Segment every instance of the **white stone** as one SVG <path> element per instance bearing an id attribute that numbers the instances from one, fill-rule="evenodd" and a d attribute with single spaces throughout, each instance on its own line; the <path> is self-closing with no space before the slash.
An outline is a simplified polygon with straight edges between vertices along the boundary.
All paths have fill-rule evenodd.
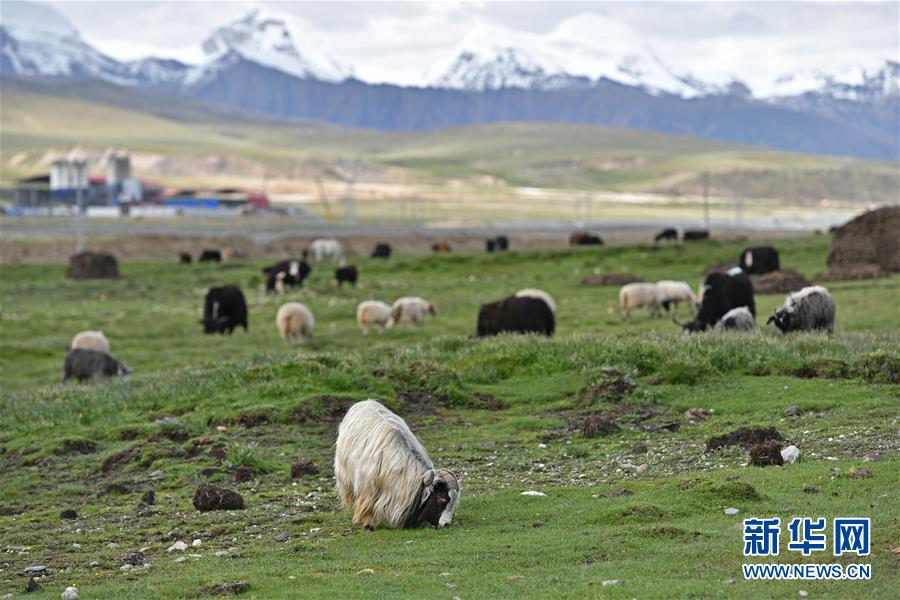
<path id="1" fill-rule="evenodd" d="M 622 583 L 622 580 L 618 579 L 614 579 L 610 580 L 603 580 L 602 582 L 602 586 L 605 587 L 614 585 L 618 585 Z"/>
<path id="2" fill-rule="evenodd" d="M 177 563 L 181 563 L 187 560 L 187 557 L 183 556 L 178 558 L 173 562 Z"/>
<path id="3" fill-rule="evenodd" d="M 729 507 L 724 510 L 724 514 L 730 516 L 736 515 L 740 513 L 740 510 L 736 508 L 730 507 Z"/>
<path id="4" fill-rule="evenodd" d="M 800 453 L 799 449 L 795 445 L 791 445 L 781 451 L 782 458 L 785 463 L 792 463 L 796 462 L 799 457 Z"/>
<path id="5" fill-rule="evenodd" d="M 522 491 L 521 495 L 524 496 L 544 497 L 547 494 L 537 491 L 532 490 Z"/>
<path id="6" fill-rule="evenodd" d="M 228 555 L 228 551 L 224 550 L 220 550 L 220 551 L 215 552 L 215 556 L 218 557 L 224 557 Z"/>
<path id="7" fill-rule="evenodd" d="M 196 539 L 191 543 L 192 547 L 200 547 L 202 544 L 202 540 L 200 539 Z"/>
<path id="8" fill-rule="evenodd" d="M 799 596 L 804 597 L 808 596 L 808 592 L 805 590 L 801 590 L 797 592 Z"/>
<path id="9" fill-rule="evenodd" d="M 77 588 L 71 586 L 66 588 L 64 592 L 61 595 L 62 600 L 74 600 L 79 597 Z"/>
<path id="10" fill-rule="evenodd" d="M 120 570 L 124 572 L 124 571 L 128 571 L 132 569 L 133 566 L 130 564 L 125 564 L 120 566 Z"/>
<path id="11" fill-rule="evenodd" d="M 186 543 L 180 540 L 178 540 L 171 546 L 167 550 L 168 554 L 175 551 L 184 551 L 189 547 Z"/>

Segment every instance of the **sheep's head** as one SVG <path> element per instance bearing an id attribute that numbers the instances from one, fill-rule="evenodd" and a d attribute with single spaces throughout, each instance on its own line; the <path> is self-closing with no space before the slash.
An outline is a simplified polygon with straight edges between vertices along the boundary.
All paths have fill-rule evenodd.
<path id="1" fill-rule="evenodd" d="M 419 527 L 427 524 L 441 528 L 451 525 L 453 514 L 459 500 L 461 489 L 460 481 L 453 473 L 445 469 L 436 470 L 428 470 L 423 477 L 422 482 L 423 489 L 421 505 L 412 520 L 412 526 Z"/>

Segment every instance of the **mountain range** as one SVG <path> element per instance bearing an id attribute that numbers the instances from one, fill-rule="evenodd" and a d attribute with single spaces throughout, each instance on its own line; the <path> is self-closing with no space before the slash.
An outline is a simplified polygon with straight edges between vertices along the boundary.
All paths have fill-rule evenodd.
<path id="1" fill-rule="evenodd" d="M 887 60 L 879 67 L 838 74 L 814 71 L 783 74 L 758 98 L 741 80 L 710 81 L 665 62 L 635 29 L 603 15 L 588 13 L 564 20 L 546 35 L 514 31 L 496 24 L 473 28 L 445 58 L 426 68 L 420 86 L 373 84 L 355 78 L 353 70 L 329 49 L 328 40 L 300 19 L 258 9 L 202 38 L 192 63 L 162 57 L 119 62 L 84 41 L 75 27 L 46 4 L 6 3 L 0 21 L 0 76 L 36 79 L 97 79 L 147 92 L 165 103 L 165 95 L 178 95 L 275 117 L 311 119 L 344 126 L 394 130 L 414 130 L 503 121 L 536 121 L 592 123 L 679 133 L 795 151 L 887 159 L 900 159 L 900 62 Z"/>

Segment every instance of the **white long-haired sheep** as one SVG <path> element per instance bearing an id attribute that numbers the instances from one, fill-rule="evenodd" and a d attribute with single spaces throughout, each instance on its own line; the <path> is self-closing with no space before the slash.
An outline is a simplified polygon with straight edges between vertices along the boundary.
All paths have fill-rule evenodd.
<path id="1" fill-rule="evenodd" d="M 773 315 L 768 319 L 767 324 L 772 322 L 784 333 L 795 331 L 807 331 L 824 329 L 833 334 L 835 324 L 836 304 L 834 299 L 828 290 L 820 286 L 810 286 L 793 293 L 788 296 L 783 306 L 776 309 Z"/>
<path id="2" fill-rule="evenodd" d="M 429 314 L 433 315 L 437 315 L 437 307 L 421 297 L 401 297 L 393 303 L 391 315 L 395 323 L 412 323 L 416 325 L 421 325 Z"/>
<path id="3" fill-rule="evenodd" d="M 76 334 L 71 341 L 70 348 L 74 349 L 78 348 L 110 354 L 110 343 L 102 331 L 96 331 L 86 330 Z"/>
<path id="4" fill-rule="evenodd" d="M 746 306 L 732 309 L 721 317 L 714 327 L 714 331 L 730 330 L 748 332 L 755 331 L 757 328 L 754 316 Z"/>
<path id="5" fill-rule="evenodd" d="M 311 258 L 315 263 L 329 258 L 332 262 L 339 261 L 345 257 L 345 252 L 343 246 L 337 239 L 331 238 L 316 239 L 312 241 L 303 253 L 304 258 Z"/>
<path id="6" fill-rule="evenodd" d="M 656 283 L 657 287 L 661 290 L 665 297 L 663 307 L 668 310 L 669 305 L 676 305 L 683 302 L 689 305 L 692 310 L 696 310 L 699 306 L 698 299 L 689 285 L 685 281 L 661 280 Z"/>
<path id="7" fill-rule="evenodd" d="M 646 307 L 650 316 L 659 316 L 659 309 L 665 300 L 665 296 L 655 283 L 631 283 L 624 286 L 620 289 L 619 298 L 621 308 L 624 320 L 628 320 L 632 311 L 641 307 Z"/>
<path id="8" fill-rule="evenodd" d="M 343 507 L 353 510 L 353 522 L 369 529 L 382 525 L 392 528 L 417 528 L 427 523 L 437 527 L 449 526 L 460 495 L 460 482 L 452 473 L 444 469 L 435 469 L 425 449 L 411 431 L 404 420 L 375 400 L 367 400 L 355 404 L 350 408 L 339 426 L 334 465 L 337 492 Z"/>
<path id="9" fill-rule="evenodd" d="M 379 326 L 381 333 L 386 328 L 392 327 L 394 323 L 392 316 L 392 307 L 384 302 L 371 300 L 361 302 L 358 306 L 356 314 L 357 318 L 357 323 L 363 334 L 367 336 L 369 327 L 375 325 Z"/>
<path id="10" fill-rule="evenodd" d="M 313 336 L 315 325 L 315 321 L 312 313 L 305 305 L 295 302 L 289 302 L 281 306 L 278 311 L 276 317 L 276 326 L 279 333 L 286 343 L 292 344 L 300 339 L 307 340 Z"/>
<path id="11" fill-rule="evenodd" d="M 556 304 L 552 296 L 548 293 L 542 290 L 531 288 L 527 288 L 518 291 L 515 295 L 517 297 L 528 297 L 538 299 L 544 301 L 550 309 L 552 313 L 556 316 L 557 312 Z"/>

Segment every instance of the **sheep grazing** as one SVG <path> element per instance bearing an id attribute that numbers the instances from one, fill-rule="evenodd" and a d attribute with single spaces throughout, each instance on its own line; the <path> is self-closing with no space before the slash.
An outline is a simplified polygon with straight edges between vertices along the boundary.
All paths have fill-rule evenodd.
<path id="1" fill-rule="evenodd" d="M 179 260 L 180 264 L 190 264 L 192 263 L 192 259 L 191 254 L 183 252 L 179 254 Z"/>
<path id="2" fill-rule="evenodd" d="M 767 323 L 773 323 L 783 333 L 799 331 L 825 330 L 829 333 L 833 333 L 835 325 L 836 304 L 834 298 L 826 288 L 819 286 L 809 286 L 788 296 L 783 306 L 776 309 L 773 315 L 768 319 Z"/>
<path id="3" fill-rule="evenodd" d="M 355 287 L 358 277 L 358 272 L 357 267 L 353 265 L 341 266 L 335 270 L 335 278 L 338 286 L 342 286 L 346 281 Z"/>
<path id="4" fill-rule="evenodd" d="M 752 316 L 756 314 L 753 287 L 750 278 L 739 267 L 724 273 L 718 272 L 710 273 L 705 279 L 699 295 L 700 306 L 695 319 L 687 324 L 681 324 L 686 332 L 703 331 L 712 328 L 727 313 L 734 308 L 747 307 Z"/>
<path id="5" fill-rule="evenodd" d="M 768 246 L 746 248 L 741 254 L 739 260 L 739 267 L 748 274 L 755 274 L 760 275 L 779 270 L 780 269 L 779 256 L 778 252 L 774 247 Z"/>
<path id="6" fill-rule="evenodd" d="M 382 242 L 377 243 L 371 255 L 372 258 L 382 258 L 386 259 L 390 257 L 392 250 L 391 246 L 389 244 Z"/>
<path id="7" fill-rule="evenodd" d="M 303 258 L 311 258 L 314 262 L 319 262 L 326 259 L 336 262 L 344 258 L 345 254 L 344 248 L 338 240 L 331 238 L 326 239 L 317 239 L 312 241 L 303 253 Z"/>
<path id="8" fill-rule="evenodd" d="M 476 333 L 478 337 L 492 336 L 504 333 L 533 333 L 552 336 L 555 330 L 555 316 L 546 300 L 540 298 L 511 296 L 502 300 L 482 305 L 479 312 Z"/>
<path id="9" fill-rule="evenodd" d="M 654 238 L 654 243 L 657 243 L 661 241 L 678 241 L 678 231 L 674 228 L 663 228 Z"/>
<path id="10" fill-rule="evenodd" d="M 198 259 L 198 262 L 222 262 L 222 253 L 218 250 L 204 249 Z"/>
<path id="11" fill-rule="evenodd" d="M 66 383 L 70 379 L 74 378 L 81 382 L 92 379 L 96 382 L 112 377 L 124 377 L 132 372 L 131 368 L 104 352 L 81 348 L 72 348 L 66 352 L 64 362 L 62 378 L 62 383 Z"/>
<path id="12" fill-rule="evenodd" d="M 657 287 L 661 290 L 666 299 L 662 304 L 663 308 L 668 312 L 671 305 L 676 305 L 683 302 L 689 305 L 693 311 L 699 307 L 699 302 L 693 291 L 687 283 L 682 281 L 663 280 L 656 283 Z"/>
<path id="13" fill-rule="evenodd" d="M 432 245 L 432 251 L 435 253 L 448 253 L 452 250 L 451 246 L 448 241 L 443 240 L 439 240 Z"/>
<path id="14" fill-rule="evenodd" d="M 454 511 L 460 498 L 461 482 L 453 473 L 445 469 L 435 469 L 425 449 L 409 428 L 405 421 L 375 400 L 366 400 L 355 404 L 348 410 L 339 427 L 335 453 L 334 468 L 336 487 L 342 506 L 353 511 L 353 523 L 361 525 L 369 531 L 381 525 L 391 528 L 418 528 L 426 525 L 445 527 L 451 524 Z"/>
<path id="15" fill-rule="evenodd" d="M 73 337 L 70 346 L 71 350 L 79 348 L 109 354 L 110 352 L 110 343 L 102 331 L 91 331 L 90 330 L 80 332 Z"/>
<path id="16" fill-rule="evenodd" d="M 312 338 L 315 325 L 313 314 L 305 305 L 295 302 L 290 302 L 281 306 L 278 311 L 275 319 L 277 330 L 286 343 L 290 345 L 299 340 L 307 340 Z"/>
<path id="17" fill-rule="evenodd" d="M 545 302 L 555 317 L 557 314 L 557 309 L 556 304 L 552 296 L 546 292 L 538 289 L 527 288 L 518 291 L 515 295 L 517 297 L 527 297 L 539 299 Z"/>
<path id="18" fill-rule="evenodd" d="M 710 235 L 708 230 L 687 230 L 684 232 L 683 239 L 685 241 L 697 241 L 709 239 Z"/>
<path id="19" fill-rule="evenodd" d="M 494 253 L 496 250 L 496 240 L 494 239 L 488 239 L 485 243 L 485 248 L 487 253 Z"/>
<path id="20" fill-rule="evenodd" d="M 506 235 L 501 235 L 496 237 L 496 246 L 498 251 L 505 251 L 509 249 L 509 241 Z"/>
<path id="21" fill-rule="evenodd" d="M 411 323 L 420 326 L 428 315 L 437 315 L 437 310 L 436 306 L 419 297 L 403 297 L 396 300 L 393 304 L 391 314 L 394 323 Z"/>
<path id="22" fill-rule="evenodd" d="M 714 329 L 716 331 L 730 330 L 746 332 L 751 332 L 756 330 L 757 328 L 754 316 L 746 306 L 742 306 L 730 310 L 715 324 Z"/>
<path id="23" fill-rule="evenodd" d="M 619 296 L 620 305 L 622 312 L 623 320 L 629 320 L 631 312 L 642 307 L 646 307 L 650 316 L 655 317 L 660 315 L 659 309 L 666 301 L 666 297 L 657 285 L 652 283 L 632 283 L 624 286 L 620 289 Z"/>
<path id="24" fill-rule="evenodd" d="M 361 302 L 357 308 L 357 324 L 364 335 L 368 335 L 368 328 L 376 324 L 381 332 L 393 326 L 394 322 L 392 315 L 392 307 L 384 302 L 370 300 Z"/>

